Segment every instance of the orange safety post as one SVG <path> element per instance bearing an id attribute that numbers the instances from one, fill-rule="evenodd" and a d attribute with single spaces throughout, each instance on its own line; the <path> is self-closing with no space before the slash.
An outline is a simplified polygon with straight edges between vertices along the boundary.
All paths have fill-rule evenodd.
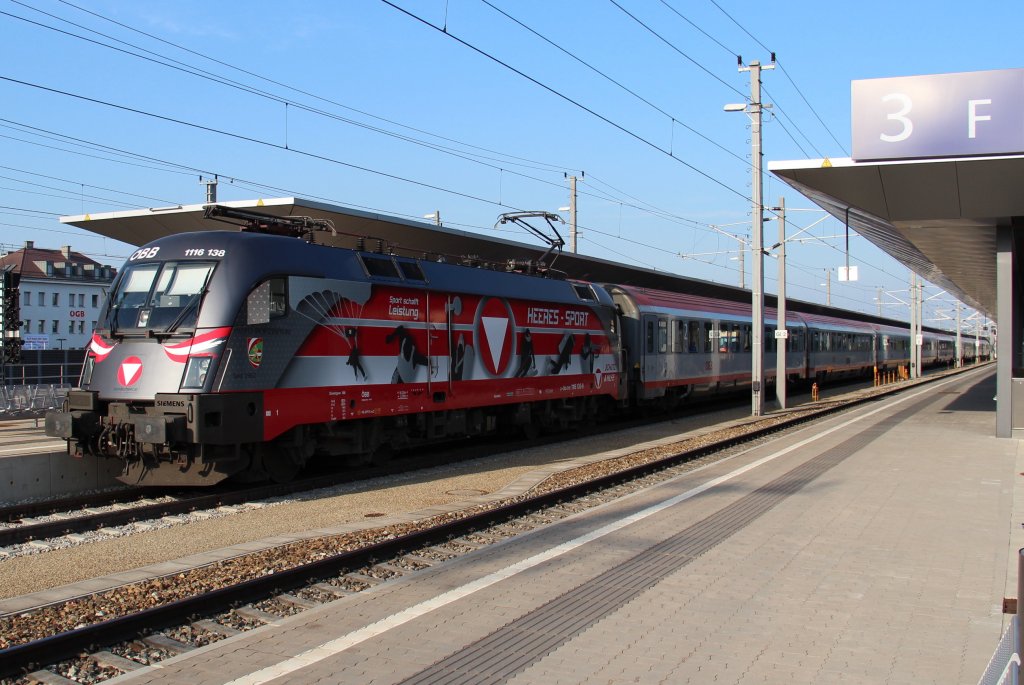
<path id="1" fill-rule="evenodd" d="M 819 395 L 819 391 L 818 384 L 815 382 L 812 386 L 811 392 L 812 396 L 812 401 L 818 401 Z"/>

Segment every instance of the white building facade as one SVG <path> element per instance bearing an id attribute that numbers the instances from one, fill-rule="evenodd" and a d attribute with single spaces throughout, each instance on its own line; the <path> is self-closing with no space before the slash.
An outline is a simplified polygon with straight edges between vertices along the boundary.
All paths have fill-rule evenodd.
<path id="1" fill-rule="evenodd" d="M 101 264 L 81 253 L 72 251 L 70 246 L 64 246 L 59 250 L 36 248 L 33 241 L 26 241 L 24 248 L 0 257 L 0 267 L 11 266 L 21 276 L 19 287 L 21 330 L 24 350 L 41 349 L 82 349 L 88 345 L 100 311 L 116 271 L 113 267 Z"/>

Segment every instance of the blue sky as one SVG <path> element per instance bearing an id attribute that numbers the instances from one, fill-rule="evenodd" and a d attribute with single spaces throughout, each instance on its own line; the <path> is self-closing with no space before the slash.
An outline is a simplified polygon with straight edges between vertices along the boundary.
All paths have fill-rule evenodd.
<path id="1" fill-rule="evenodd" d="M 721 109 L 749 94 L 749 74 L 737 71 L 736 55 L 767 63 L 773 50 L 781 67 L 763 74 L 764 101 L 773 103 L 775 116 L 764 121 L 765 161 L 848 156 L 850 148 L 850 83 L 853 79 L 1022 67 L 1011 55 L 1022 24 L 1017 2 L 754 2 L 723 0 L 391 0 L 408 14 L 380 0 L 305 3 L 0 0 L 3 66 L 0 71 L 0 245 L 14 250 L 30 239 L 47 248 L 67 244 L 117 266 L 129 252 L 127 246 L 58 223 L 57 216 L 203 201 L 199 175 L 219 174 L 222 201 L 294 195 L 416 219 L 438 210 L 448 226 L 493 234 L 498 214 L 516 209 L 554 210 L 569 203 L 566 173 L 584 176 L 579 186 L 580 252 L 723 283 L 738 284 L 737 242 L 709 227 L 750 237 L 750 134 L 748 117 Z M 878 287 L 886 290 L 884 314 L 906 320 L 906 269 L 856 236 L 851 239 L 851 263 L 860 267 L 858 283 L 831 282 L 832 305 L 874 313 Z M 844 264 L 842 226 L 830 218 L 808 232 L 827 239 L 789 247 L 789 295 L 806 301 L 825 302 L 826 271 Z M 785 195 L 788 209 L 813 209 L 809 202 L 766 173 L 765 204 Z M 791 212 L 793 230 L 821 218 L 820 212 Z M 944 297 L 934 298 L 927 319 L 951 308 Z M 766 262 L 766 289 L 776 291 L 774 259 Z M 500 236 L 530 242 L 532 237 L 503 228 Z"/>

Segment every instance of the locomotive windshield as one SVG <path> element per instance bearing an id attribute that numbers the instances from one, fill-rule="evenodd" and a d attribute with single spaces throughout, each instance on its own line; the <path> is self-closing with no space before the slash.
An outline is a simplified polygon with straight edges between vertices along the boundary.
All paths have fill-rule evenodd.
<path id="1" fill-rule="evenodd" d="M 188 261 L 138 264 L 129 266 L 121 276 L 116 290 L 112 293 L 104 324 L 115 334 L 129 330 L 146 329 L 158 333 L 171 334 L 180 329 L 194 329 L 197 319 L 201 300 L 216 262 L 202 262 Z"/>

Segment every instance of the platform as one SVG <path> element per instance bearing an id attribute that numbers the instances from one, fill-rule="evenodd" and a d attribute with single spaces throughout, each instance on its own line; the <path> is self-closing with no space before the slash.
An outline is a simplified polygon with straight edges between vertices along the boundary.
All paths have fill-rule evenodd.
<path id="1" fill-rule="evenodd" d="M 45 436 L 43 432 L 43 416 L 0 420 L 0 503 L 12 503 L 28 499 L 64 496 L 97 489 L 122 486 L 115 478 L 120 472 L 120 464 L 116 460 L 91 457 L 73 458 L 68 455 L 65 440 Z"/>
<path id="2" fill-rule="evenodd" d="M 957 682 L 977 682 L 1003 629 L 1002 596 L 1015 594 L 1015 563 L 1024 506 L 1017 441 L 992 438 L 994 379 L 991 369 L 980 369 L 884 399 L 550 526 L 107 682 L 114 683 L 456 683 Z"/>

